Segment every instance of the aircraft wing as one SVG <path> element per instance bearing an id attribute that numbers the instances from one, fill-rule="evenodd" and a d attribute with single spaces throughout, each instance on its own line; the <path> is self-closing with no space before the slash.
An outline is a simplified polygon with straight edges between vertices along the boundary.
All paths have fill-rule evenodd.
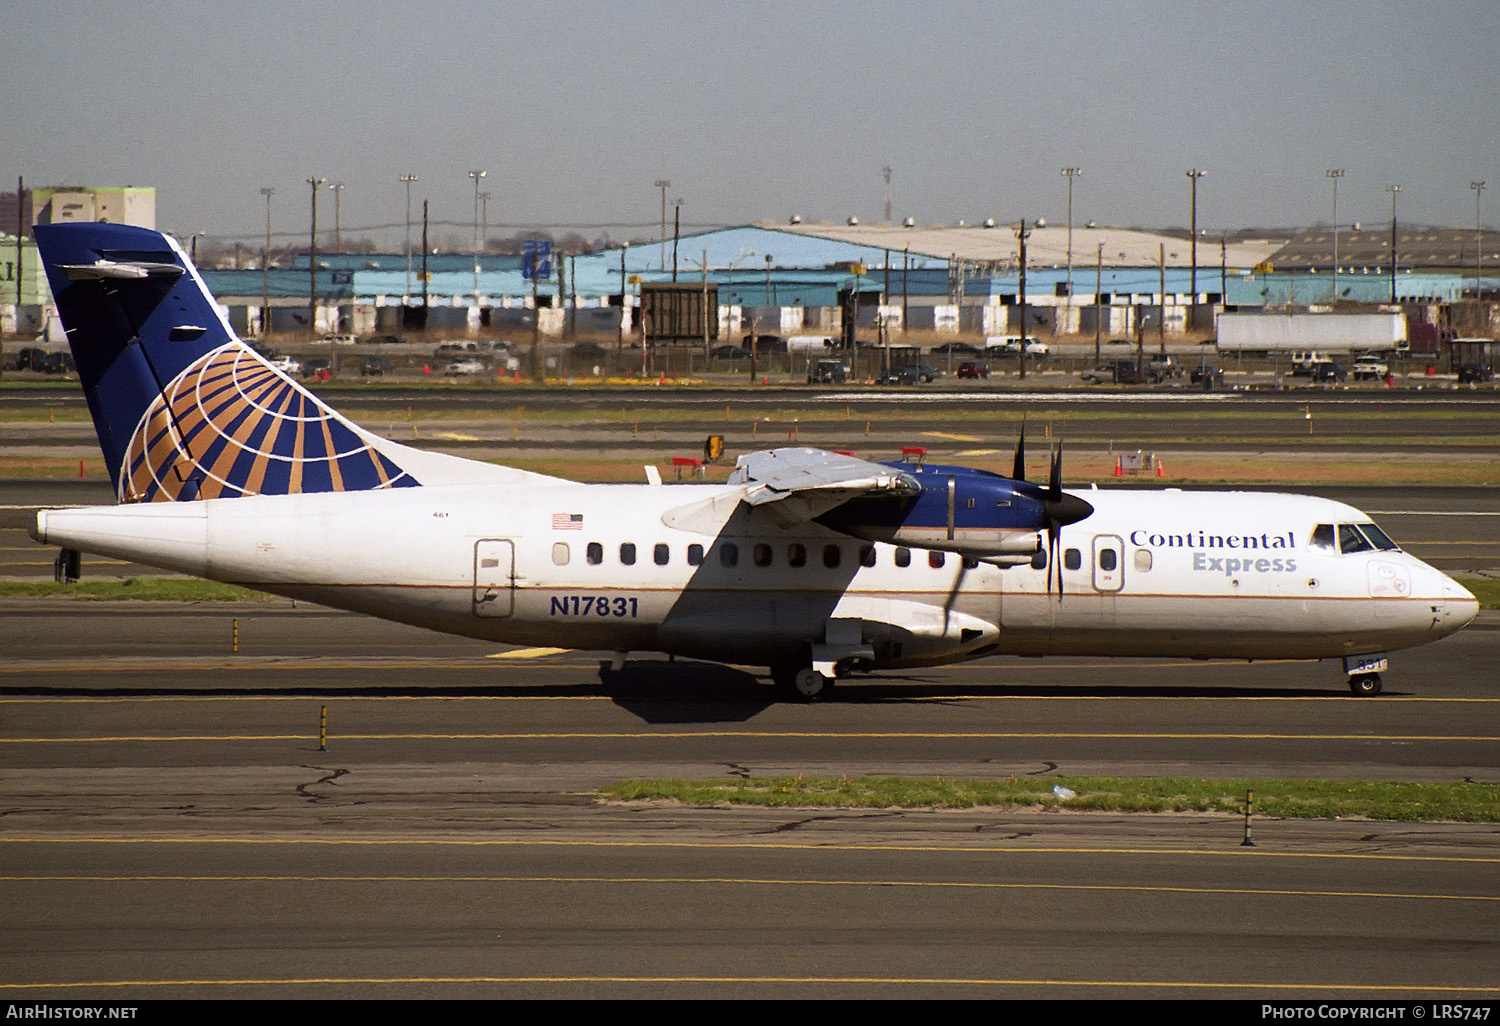
<path id="1" fill-rule="evenodd" d="M 815 518 L 855 498 L 885 495 L 896 499 L 913 497 L 920 493 L 921 485 L 911 476 L 893 468 L 842 454 L 814 448 L 778 448 L 740 456 L 728 483 L 745 485 L 743 501 L 753 507 L 762 508 L 782 526 L 789 526 Z"/>

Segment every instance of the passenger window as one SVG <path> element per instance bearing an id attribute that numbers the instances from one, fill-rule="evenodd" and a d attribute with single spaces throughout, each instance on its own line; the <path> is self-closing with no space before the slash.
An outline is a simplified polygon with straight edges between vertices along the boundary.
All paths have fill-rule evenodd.
<path id="1" fill-rule="evenodd" d="M 628 566 L 634 564 L 636 560 L 636 546 L 632 543 L 622 543 L 619 552 L 621 563 Z"/>
<path id="2" fill-rule="evenodd" d="M 1114 571 L 1117 566 L 1117 554 L 1115 550 L 1111 548 L 1100 549 L 1098 556 L 1099 568 L 1104 571 Z"/>
<path id="3" fill-rule="evenodd" d="M 870 545 L 860 547 L 860 561 L 862 566 L 867 567 L 874 567 L 876 564 L 876 552 L 874 546 Z"/>
<path id="4" fill-rule="evenodd" d="M 692 544 L 688 546 L 687 555 L 687 561 L 690 566 L 698 566 L 703 563 L 704 551 L 702 544 Z"/>
<path id="5" fill-rule="evenodd" d="M 1076 548 L 1069 548 L 1064 551 L 1064 566 L 1069 570 L 1077 570 L 1081 568 L 1081 551 Z"/>
<path id="6" fill-rule="evenodd" d="M 1333 524 L 1320 524 L 1314 528 L 1311 539 L 1311 547 L 1328 551 L 1335 551 L 1335 538 Z"/>
<path id="7" fill-rule="evenodd" d="M 929 550 L 928 557 L 928 562 L 930 567 L 935 569 L 943 567 L 945 563 L 945 553 L 935 550 Z"/>
<path id="8" fill-rule="evenodd" d="M 763 543 L 757 543 L 753 549 L 753 562 L 758 567 L 765 567 L 770 565 L 772 561 L 772 548 L 769 544 Z"/>
<path id="9" fill-rule="evenodd" d="M 1148 549 L 1135 549 L 1134 560 L 1135 570 L 1143 572 L 1152 570 L 1153 561 L 1152 552 Z"/>
<path id="10" fill-rule="evenodd" d="M 909 548 L 899 547 L 894 550 L 894 562 L 897 567 L 905 568 L 910 566 L 911 560 L 911 552 Z"/>
<path id="11" fill-rule="evenodd" d="M 794 543 L 789 545 L 787 553 L 788 565 L 795 568 L 799 568 L 805 566 L 806 562 L 806 550 L 805 545 Z"/>
<path id="12" fill-rule="evenodd" d="M 564 542 L 558 542 L 553 545 L 552 552 L 552 559 L 555 565 L 564 566 L 568 564 L 570 560 L 570 552 L 569 545 Z"/>
<path id="13" fill-rule="evenodd" d="M 833 569 L 839 567 L 841 560 L 841 548 L 836 544 L 824 545 L 823 554 L 823 563 L 826 568 Z"/>
<path id="14" fill-rule="evenodd" d="M 724 543 L 720 548 L 720 562 L 722 567 L 733 567 L 737 566 L 738 560 L 738 548 L 736 544 L 732 543 Z"/>
<path id="15" fill-rule="evenodd" d="M 662 543 L 657 543 L 654 547 L 654 561 L 656 565 L 663 566 L 668 565 L 670 558 L 670 549 L 668 544 Z"/>
<path id="16" fill-rule="evenodd" d="M 1354 525 L 1350 524 L 1338 524 L 1340 550 L 1345 554 L 1371 550 L 1373 546 L 1364 537 Z"/>
<path id="17" fill-rule="evenodd" d="M 587 543 L 586 550 L 586 560 L 589 565 L 597 566 L 601 564 L 603 560 L 603 551 L 602 544 L 595 542 Z"/>

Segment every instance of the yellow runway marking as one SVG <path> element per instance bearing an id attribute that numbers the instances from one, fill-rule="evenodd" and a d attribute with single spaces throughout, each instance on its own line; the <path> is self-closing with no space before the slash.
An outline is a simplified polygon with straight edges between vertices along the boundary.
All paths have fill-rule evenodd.
<path id="1" fill-rule="evenodd" d="M 0 837 L 0 849 L 12 844 L 64 845 L 81 844 L 114 845 L 175 845 L 208 844 L 262 848 L 276 845 L 381 848 L 404 846 L 471 848 L 519 848 L 654 849 L 716 851 L 728 849 L 761 851 L 970 854 L 1011 855 L 1108 855 L 1140 857 L 1188 856 L 1192 857 L 1331 860 L 1366 862 L 1433 863 L 1448 865 L 1500 864 L 1500 856 L 1403 855 L 1372 853 L 1273 851 L 1263 848 L 1246 848 L 1228 841 L 1223 849 L 1090 847 L 1078 846 L 1031 846 L 844 843 L 727 840 L 723 841 L 640 840 L 629 841 L 527 838 L 434 838 L 425 832 L 408 838 L 341 838 L 307 837 L 259 838 L 220 836 L 184 837 L 64 837 L 21 835 Z"/>
<path id="2" fill-rule="evenodd" d="M 986 441 L 983 437 L 961 434 L 931 431 L 921 432 L 922 436 L 927 437 L 966 442 L 972 442 L 976 443 Z"/>
<path id="3" fill-rule="evenodd" d="M 802 887 L 899 887 L 939 890 L 1046 891 L 1205 895 L 1224 896 L 1335 898 L 1500 902 L 1500 895 L 1267 888 L 1200 887 L 1144 885 L 1107 885 L 893 879 L 752 878 L 732 877 L 566 876 L 387 874 L 263 874 L 181 875 L 157 874 L 129 875 L 0 875 L 0 882 L 29 883 L 151 883 L 436 883 L 671 885 Z"/>
<path id="4" fill-rule="evenodd" d="M 564 653 L 573 650 L 561 648 L 535 647 L 488 654 L 485 658 L 494 659 L 522 659 L 537 658 Z"/>
<path id="5" fill-rule="evenodd" d="M 1154 989 L 1178 989 L 1212 991 L 1254 991 L 1334 993 L 1339 994 L 1378 993 L 1386 994 L 1429 993 L 1440 995 L 1500 994 L 1500 987 L 1448 986 L 1433 985 L 1228 982 L 1093 980 L 1052 978 L 760 976 L 652 976 L 602 975 L 592 976 L 317 977 L 255 978 L 233 979 L 191 978 L 155 980 L 114 980 L 24 983 L 0 982 L 0 988 L 19 990 L 74 990 L 91 988 L 166 987 L 205 987 L 355 985 L 460 985 L 623 984 L 758 985 L 785 986 L 790 984 L 823 985 L 988 986 L 1149 990 Z"/>
<path id="6" fill-rule="evenodd" d="M 1500 742 L 1500 736 L 1468 735 L 1296 734 L 1143 732 L 1139 733 L 1038 731 L 1034 732 L 897 732 L 763 731 L 643 731 L 639 732 L 519 732 L 497 733 L 349 733 L 329 734 L 329 741 L 420 741 L 621 740 L 697 740 L 701 739 L 828 740 L 1205 740 L 1271 741 Z M 134 735 L 83 737 L 30 737 L 0 738 L 0 744 L 80 744 L 138 742 L 308 741 L 317 739 L 314 735 L 290 734 L 240 735 Z"/>

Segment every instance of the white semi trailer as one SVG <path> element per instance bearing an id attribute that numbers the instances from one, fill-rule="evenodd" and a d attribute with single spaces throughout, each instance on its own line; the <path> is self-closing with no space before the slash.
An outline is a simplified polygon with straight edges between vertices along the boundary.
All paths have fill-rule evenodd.
<path id="1" fill-rule="evenodd" d="M 1408 347 L 1405 315 L 1399 312 L 1306 313 L 1255 312 L 1219 314 L 1217 326 L 1217 348 L 1222 352 L 1312 352 L 1325 353 L 1374 352 L 1404 352 Z"/>

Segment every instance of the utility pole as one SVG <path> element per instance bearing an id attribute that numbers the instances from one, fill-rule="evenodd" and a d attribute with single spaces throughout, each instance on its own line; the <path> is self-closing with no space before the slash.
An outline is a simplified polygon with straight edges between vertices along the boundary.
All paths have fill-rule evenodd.
<path id="1" fill-rule="evenodd" d="M 1065 320 L 1071 330 L 1071 319 L 1073 288 L 1073 245 L 1072 222 L 1072 203 L 1074 178 L 1081 174 L 1081 167 L 1064 167 L 1060 172 L 1067 180 L 1067 291 Z"/>
<path id="2" fill-rule="evenodd" d="M 1333 242 L 1332 293 L 1331 302 L 1335 305 L 1338 301 L 1338 274 L 1339 270 L 1338 249 L 1337 192 L 1339 179 L 1343 177 L 1345 173 L 1344 169 L 1327 169 L 1324 174 L 1332 181 L 1332 208 Z"/>
<path id="3" fill-rule="evenodd" d="M 1482 193 L 1486 186 L 1486 181 L 1471 181 L 1470 188 L 1475 191 L 1476 203 L 1476 273 L 1475 296 L 1476 300 L 1480 299 L 1481 293 L 1481 285 L 1479 280 L 1482 276 L 1482 262 L 1483 236 L 1481 222 L 1481 201 Z"/>
<path id="4" fill-rule="evenodd" d="M 266 200 L 266 222 L 265 243 L 262 253 L 263 287 L 263 303 L 261 313 L 261 329 L 260 333 L 263 339 L 270 333 L 270 311 L 268 278 L 271 229 L 271 198 L 275 192 L 275 187 L 263 187 L 259 190 Z"/>
<path id="5" fill-rule="evenodd" d="M 311 188 L 311 212 L 310 229 L 308 330 L 311 335 L 316 335 L 316 283 L 317 261 L 316 235 L 317 227 L 317 196 L 319 186 L 327 182 L 326 177 L 309 176 L 307 181 Z"/>
<path id="6" fill-rule="evenodd" d="M 405 297 L 410 297 L 412 290 L 412 257 L 411 234 L 411 185 L 418 180 L 418 175 L 414 173 L 400 175 L 399 180 L 406 185 L 406 194 L 405 237 L 404 241 L 406 260 L 406 281 L 403 307 L 406 303 Z"/>
<path id="7" fill-rule="evenodd" d="M 661 190 L 661 214 L 659 242 L 660 253 L 659 262 L 661 268 L 665 270 L 665 225 L 666 189 L 671 186 L 671 181 L 666 179 L 657 179 L 654 184 Z"/>
<path id="8" fill-rule="evenodd" d="M 341 194 L 346 185 L 341 182 L 329 184 L 329 189 L 335 193 L 335 230 L 334 253 L 343 253 L 341 235 Z"/>
<path id="9" fill-rule="evenodd" d="M 1397 285 L 1396 281 L 1397 257 L 1397 196 L 1402 187 L 1398 184 L 1390 184 L 1386 189 L 1392 196 L 1391 245 L 1391 251 L 1392 259 L 1390 273 L 1390 302 L 1394 305 L 1397 301 Z"/>
<path id="10" fill-rule="evenodd" d="M 1191 266 L 1190 277 L 1190 293 L 1187 329 L 1192 330 L 1196 325 L 1195 315 L 1197 300 L 1196 274 L 1197 270 L 1197 192 L 1198 180 L 1208 172 L 1194 168 L 1185 173 L 1191 183 L 1191 221 L 1190 262 Z"/>
<path id="11" fill-rule="evenodd" d="M 1020 330 L 1018 374 L 1019 380 L 1024 381 L 1026 376 L 1026 348 L 1027 338 L 1026 327 L 1027 315 L 1026 292 L 1026 270 L 1027 264 L 1026 241 L 1030 233 L 1026 227 L 1024 216 L 1020 221 L 1020 225 L 1017 235 L 1019 242 L 1019 266 L 1018 301 L 1020 312 Z"/>
<path id="12" fill-rule="evenodd" d="M 1101 242 L 1097 244 L 1096 265 L 1096 283 L 1095 300 L 1096 316 L 1095 359 L 1096 365 L 1101 359 L 1102 305 L 1101 301 L 1102 291 L 1102 250 L 1105 243 Z"/>

